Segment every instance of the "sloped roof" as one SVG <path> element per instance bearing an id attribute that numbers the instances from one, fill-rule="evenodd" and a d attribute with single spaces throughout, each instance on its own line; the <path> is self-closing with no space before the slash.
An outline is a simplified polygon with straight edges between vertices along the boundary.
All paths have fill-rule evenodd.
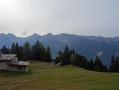
<path id="1" fill-rule="evenodd" d="M 8 63 L 8 65 L 13 66 L 28 66 L 29 64 L 29 62 L 19 61 L 15 61 Z"/>
<path id="2" fill-rule="evenodd" d="M 1 54 L 0 56 L 0 60 L 13 60 L 17 58 L 16 55 L 17 54 Z"/>

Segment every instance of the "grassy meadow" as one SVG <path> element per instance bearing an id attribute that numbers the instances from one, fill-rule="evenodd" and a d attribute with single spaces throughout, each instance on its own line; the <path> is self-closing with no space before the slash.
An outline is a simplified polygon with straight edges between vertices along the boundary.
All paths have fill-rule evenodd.
<path id="1" fill-rule="evenodd" d="M 49 63 L 47 63 L 36 61 L 30 61 L 29 72 L 25 73 L 17 72 L 4 71 L 0 71 L 0 90 L 119 90 L 119 73 L 111 73 L 97 72 L 86 70 L 75 66 L 67 65 L 69 66 L 58 67 L 56 66 L 52 67 L 51 68 Z"/>

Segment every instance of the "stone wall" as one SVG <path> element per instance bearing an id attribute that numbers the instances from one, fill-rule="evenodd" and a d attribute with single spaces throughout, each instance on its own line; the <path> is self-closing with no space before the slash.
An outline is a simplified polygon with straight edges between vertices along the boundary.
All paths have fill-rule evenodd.
<path id="1" fill-rule="evenodd" d="M 16 71 L 23 72 L 27 72 L 28 71 L 28 67 L 24 67 L 16 66 L 9 66 L 9 71 Z"/>
<path id="2" fill-rule="evenodd" d="M 9 62 L 0 62 L 0 70 L 6 70 L 13 71 L 26 72 L 28 71 L 28 67 L 22 66 L 9 66 L 7 63 Z"/>
<path id="3" fill-rule="evenodd" d="M 0 70 L 8 70 L 9 68 L 9 66 L 5 63 L 7 62 L 0 62 Z"/>

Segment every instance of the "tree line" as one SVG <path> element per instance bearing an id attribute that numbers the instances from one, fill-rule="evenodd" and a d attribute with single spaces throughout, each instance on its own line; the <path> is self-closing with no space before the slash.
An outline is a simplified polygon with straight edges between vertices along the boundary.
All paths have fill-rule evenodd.
<path id="1" fill-rule="evenodd" d="M 77 66 L 84 68 L 88 70 L 90 70 L 102 72 L 119 72 L 119 57 L 117 56 L 112 56 L 111 61 L 110 59 L 111 65 L 110 64 L 109 68 L 105 65 L 104 65 L 101 60 L 97 55 L 94 61 L 91 57 L 91 60 L 89 60 L 84 56 L 77 53 L 76 53 L 74 49 L 69 49 L 69 48 L 66 44 L 66 47 L 65 47 L 63 52 L 61 51 L 58 52 L 58 56 L 54 59 L 52 59 L 52 55 L 50 49 L 50 47 L 48 46 L 45 48 L 43 44 L 40 42 L 38 41 L 33 45 L 32 46 L 28 43 L 30 42 L 26 42 L 23 46 L 21 46 L 17 43 L 13 43 L 10 49 L 8 48 L 4 45 L 0 50 L 3 54 L 17 54 L 18 59 L 21 60 L 36 60 L 40 61 L 49 62 L 53 61 L 55 64 L 60 63 L 61 65 L 62 66 L 71 64 Z"/>
<path id="2" fill-rule="evenodd" d="M 57 63 L 61 63 L 62 66 L 70 64 L 84 68 L 88 70 L 96 71 L 103 72 L 119 72 L 119 58 L 117 55 L 116 57 L 112 56 L 111 61 L 111 66 L 110 64 L 109 68 L 105 65 L 104 65 L 101 60 L 97 55 L 94 61 L 91 57 L 91 60 L 88 60 L 86 57 L 79 54 L 74 51 L 76 50 L 72 49 L 72 50 L 67 47 L 69 46 L 66 46 L 63 52 L 59 51 L 58 54 L 58 55 L 55 59 L 54 61 L 57 65 Z"/>
<path id="3" fill-rule="evenodd" d="M 46 49 L 43 44 L 40 42 L 38 41 L 33 45 L 32 46 L 28 43 L 30 42 L 26 42 L 23 46 L 21 46 L 17 43 L 13 43 L 10 49 L 8 48 L 4 45 L 0 50 L 3 54 L 16 54 L 19 60 L 31 60 L 29 59 L 43 61 L 47 62 L 51 62 L 52 61 L 52 57 L 51 52 L 49 47 L 48 45 Z"/>
<path id="4" fill-rule="evenodd" d="M 58 56 L 54 59 L 56 60 L 54 60 L 56 64 L 60 62 L 62 66 L 65 65 L 71 64 L 77 66 L 84 68 L 88 70 L 91 70 L 103 72 L 107 72 L 108 70 L 107 66 L 103 65 L 99 57 L 97 56 L 94 62 L 92 59 L 89 61 L 88 61 L 86 57 L 78 54 L 77 52 L 76 54 L 74 49 L 72 50 L 69 49 L 67 45 L 62 53 L 61 51 L 58 52 Z"/>

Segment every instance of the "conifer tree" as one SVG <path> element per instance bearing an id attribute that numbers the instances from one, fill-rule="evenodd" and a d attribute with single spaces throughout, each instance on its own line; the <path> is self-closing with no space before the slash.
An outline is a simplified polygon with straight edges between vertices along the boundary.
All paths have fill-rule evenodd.
<path id="1" fill-rule="evenodd" d="M 108 71 L 113 72 L 119 72 L 119 57 L 117 55 L 116 57 L 112 56 L 111 61 L 110 70 Z"/>
<path id="2" fill-rule="evenodd" d="M 60 58 L 57 56 L 54 61 L 56 63 L 54 64 L 60 63 Z"/>
<path id="3" fill-rule="evenodd" d="M 104 72 L 108 71 L 106 66 L 102 64 L 101 59 L 97 56 L 95 60 L 95 61 L 94 65 L 95 63 L 94 69 L 95 71 Z"/>
<path id="4" fill-rule="evenodd" d="M 99 57 L 97 56 L 95 60 L 95 65 L 94 70 L 97 71 L 101 71 L 102 65 L 102 63 Z"/>
<path id="5" fill-rule="evenodd" d="M 5 45 L 1 48 L 1 52 L 4 54 L 9 54 L 9 50 Z"/>
<path id="6" fill-rule="evenodd" d="M 19 46 L 17 41 L 16 46 L 16 52 L 18 59 L 19 57 Z"/>
<path id="7" fill-rule="evenodd" d="M 47 48 L 46 57 L 48 62 L 51 62 L 52 61 L 52 57 L 51 52 L 49 46 Z"/>
<path id="8" fill-rule="evenodd" d="M 11 49 L 10 50 L 10 54 L 16 54 L 16 47 L 15 43 L 12 43 Z"/>
<path id="9" fill-rule="evenodd" d="M 19 46 L 19 59 L 23 60 L 23 47 L 21 46 Z"/>
<path id="10" fill-rule="evenodd" d="M 32 59 L 39 60 L 40 60 L 40 42 L 38 40 L 32 47 L 31 53 L 32 55 Z"/>
<path id="11" fill-rule="evenodd" d="M 43 61 L 47 62 L 48 61 L 46 53 L 46 49 L 45 49 L 43 44 L 41 42 L 40 44 L 40 55 L 39 53 L 40 56 L 39 57 L 41 61 Z"/>
<path id="12" fill-rule="evenodd" d="M 64 50 L 64 53 L 62 53 L 61 62 L 62 65 L 65 65 L 70 64 L 70 58 L 71 54 L 69 49 L 67 45 L 66 46 Z"/>
<path id="13" fill-rule="evenodd" d="M 88 62 L 86 57 L 84 56 L 83 55 L 82 62 L 82 67 L 86 69 L 88 69 Z"/>
<path id="14" fill-rule="evenodd" d="M 25 60 L 29 60 L 30 58 L 30 46 L 29 42 L 26 42 L 23 47 L 23 59 Z"/>
<path id="15" fill-rule="evenodd" d="M 71 54 L 70 59 L 71 64 L 76 65 L 76 58 L 74 54 Z"/>
<path id="16" fill-rule="evenodd" d="M 94 68 L 94 63 L 92 57 L 91 60 L 89 62 L 89 70 L 93 70 Z"/>

